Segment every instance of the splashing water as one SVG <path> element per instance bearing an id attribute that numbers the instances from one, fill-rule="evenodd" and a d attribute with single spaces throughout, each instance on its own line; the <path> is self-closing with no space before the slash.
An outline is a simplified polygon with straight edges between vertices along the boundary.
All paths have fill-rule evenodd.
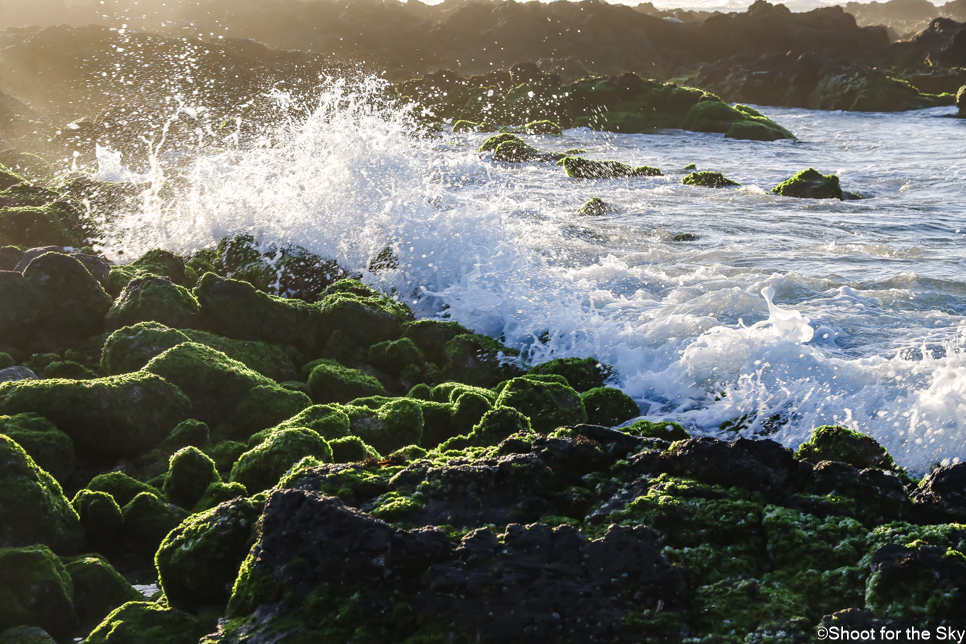
<path id="1" fill-rule="evenodd" d="M 878 116 L 767 109 L 768 114 L 800 134 L 803 144 L 732 141 L 706 134 L 624 135 L 570 129 L 563 138 L 533 137 L 532 144 L 547 151 L 587 148 L 589 157 L 660 166 L 668 176 L 606 181 L 573 180 L 549 164 L 498 164 L 475 152 L 484 135 L 446 133 L 441 141 L 414 137 L 414 111 L 385 101 L 385 85 L 373 79 L 356 88 L 330 80 L 313 111 L 304 114 L 278 95 L 281 124 L 245 146 L 227 133 L 186 162 L 157 153 L 149 177 L 152 187 L 141 208 L 106 225 L 105 251 L 115 257 L 132 257 L 157 246 L 188 254 L 239 232 L 251 234 L 265 247 L 294 244 L 334 259 L 381 289 L 394 291 L 422 316 L 446 316 L 521 349 L 533 364 L 556 357 L 592 355 L 618 368 L 618 385 L 638 401 L 645 418 L 679 420 L 697 434 L 766 435 L 795 448 L 817 424 L 838 423 L 876 436 L 902 464 L 921 471 L 934 462 L 960 460 L 966 451 L 966 286 L 960 261 L 966 212 L 952 196 L 963 189 L 962 171 L 949 171 L 963 152 L 941 110 Z M 867 190 L 872 198 L 858 202 L 801 201 L 769 196 L 768 188 L 810 164 L 841 175 L 847 189 Z M 689 163 L 721 171 L 744 184 L 733 191 L 683 187 L 673 169 Z M 578 218 L 575 210 L 591 196 L 601 196 L 615 213 L 601 218 Z M 369 262 L 388 245 L 399 259 L 397 270 L 368 273 Z M 118 162 L 105 151 L 99 177 L 125 177 Z M 698 242 L 672 243 L 674 233 L 698 231 Z"/>

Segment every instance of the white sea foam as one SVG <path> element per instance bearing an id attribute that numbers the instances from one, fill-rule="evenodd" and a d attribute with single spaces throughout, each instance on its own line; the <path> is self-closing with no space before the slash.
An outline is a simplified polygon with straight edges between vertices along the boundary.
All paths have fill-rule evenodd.
<path id="1" fill-rule="evenodd" d="M 691 133 L 625 136 L 572 129 L 561 139 L 534 139 L 542 149 L 586 148 L 590 156 L 660 166 L 668 176 L 633 180 L 593 181 L 569 179 L 550 164 L 499 165 L 475 152 L 483 136 L 446 134 L 442 141 L 413 138 L 411 114 L 382 104 L 378 81 L 358 89 L 331 82 L 313 113 L 295 115 L 260 143 L 239 147 L 225 140 L 181 170 L 175 199 L 161 199 L 162 166 L 152 169 L 153 192 L 142 209 L 107 226 L 106 251 L 126 258 L 158 245 L 186 253 L 210 246 L 225 236 L 247 232 L 264 244 L 295 244 L 333 258 L 381 288 L 394 290 L 422 316 L 445 315 L 521 349 L 534 362 L 565 356 L 595 356 L 619 369 L 618 385 L 637 400 L 648 419 L 676 418 L 700 434 L 732 435 L 718 428 L 727 421 L 744 435 L 768 435 L 794 448 L 817 425 L 836 422 L 877 436 L 903 464 L 919 469 L 966 456 L 966 287 L 960 257 L 964 210 L 952 196 L 962 190 L 963 172 L 953 169 L 961 151 L 947 130 L 955 124 L 932 111 L 872 117 L 798 110 L 764 110 L 812 143 L 768 146 Z M 810 166 L 841 171 L 846 189 L 876 189 L 872 199 L 855 202 L 806 201 L 773 197 L 766 191 L 795 171 Z M 737 190 L 697 189 L 679 184 L 685 163 L 723 172 L 744 184 Z M 387 245 L 399 256 L 399 269 L 375 275 L 366 272 L 369 261 Z M 603 218 L 578 217 L 575 210 L 591 196 L 600 196 L 615 209 Z M 104 150 L 100 178 L 125 178 L 118 159 Z M 699 234 L 696 243 L 671 242 L 679 231 Z"/>

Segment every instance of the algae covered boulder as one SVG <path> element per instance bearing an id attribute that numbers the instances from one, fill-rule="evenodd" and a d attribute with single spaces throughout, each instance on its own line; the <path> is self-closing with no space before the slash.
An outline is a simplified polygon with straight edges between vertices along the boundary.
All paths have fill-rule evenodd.
<path id="1" fill-rule="evenodd" d="M 326 329 L 331 332 L 340 332 L 351 341 L 364 348 L 383 341 L 397 339 L 402 333 L 403 325 L 413 319 L 413 313 L 406 306 L 380 294 L 371 288 L 356 280 L 344 279 L 327 287 L 319 304 Z"/>
<path id="2" fill-rule="evenodd" d="M 594 216 L 603 216 L 606 212 L 607 206 L 601 198 L 597 197 L 594 197 L 589 200 L 577 211 L 579 215 Z"/>
<path id="3" fill-rule="evenodd" d="M 19 626 L 0 632 L 0 644 L 56 644 L 56 640 L 42 628 L 31 626 Z"/>
<path id="4" fill-rule="evenodd" d="M 840 461 L 859 469 L 876 468 L 889 470 L 895 468 L 895 463 L 884 447 L 870 436 L 837 425 L 823 425 L 813 430 L 810 438 L 799 447 L 795 454 L 795 458 L 817 464 L 822 461 Z"/>
<path id="5" fill-rule="evenodd" d="M 80 547 L 83 539 L 83 533 L 79 519 L 56 480 L 36 464 L 17 443 L 7 436 L 0 435 L 0 462 L 3 466 L 0 470 L 0 547 L 19 547 L 34 544 L 43 544 L 60 553 L 70 553 Z"/>
<path id="6" fill-rule="evenodd" d="M 179 330 L 169 328 L 157 322 L 142 322 L 114 331 L 106 340 L 103 347 L 101 359 L 101 367 L 107 374 L 116 375 L 138 371 L 154 357 L 179 344 L 190 341 L 189 337 Z"/>
<path id="7" fill-rule="evenodd" d="M 771 192 L 781 196 L 799 198 L 822 199 L 837 199 L 842 200 L 844 196 L 839 182 L 839 178 L 835 175 L 823 175 L 814 169 L 810 168 L 799 172 L 773 188 Z"/>
<path id="8" fill-rule="evenodd" d="M 275 387 L 274 382 L 222 353 L 198 343 L 189 342 L 180 344 L 154 358 L 143 368 L 143 372 L 154 374 L 177 386 L 192 402 L 192 417 L 215 425 L 226 417 L 250 389 L 257 386 Z"/>
<path id="9" fill-rule="evenodd" d="M 122 508 L 124 523 L 123 534 L 125 547 L 132 552 L 148 554 L 153 553 L 169 532 L 185 519 L 188 513 L 163 501 L 156 494 L 141 492 Z"/>
<path id="10" fill-rule="evenodd" d="M 422 407 L 418 402 L 407 398 L 396 398 L 375 409 L 364 407 L 346 406 L 345 409 L 350 419 L 352 434 L 357 436 L 381 454 L 387 455 L 408 445 L 418 445 L 422 442 L 424 422 Z"/>
<path id="11" fill-rule="evenodd" d="M 391 375 L 398 376 L 408 368 L 420 368 L 426 361 L 424 354 L 417 346 L 413 340 L 407 337 L 403 337 L 398 340 L 381 342 L 370 347 L 368 354 L 369 363 L 381 370 Z"/>
<path id="12" fill-rule="evenodd" d="M 120 471 L 112 471 L 95 476 L 88 484 L 85 489 L 92 492 L 102 492 L 110 495 L 122 507 L 126 505 L 139 494 L 144 493 L 159 495 L 159 490 Z"/>
<path id="13" fill-rule="evenodd" d="M 586 358 L 559 358 L 533 366 L 528 373 L 535 375 L 561 375 L 566 379 L 569 385 L 579 392 L 583 392 L 596 387 L 602 387 L 605 381 L 613 377 L 615 373 L 613 367 L 604 364 L 592 357 Z"/>
<path id="14" fill-rule="evenodd" d="M 524 142 L 510 140 L 499 144 L 494 151 L 493 155 L 493 159 L 497 161 L 510 162 L 525 162 L 534 160 L 538 158 L 540 154 L 537 149 Z"/>
<path id="15" fill-rule="evenodd" d="M 296 415 L 313 404 L 311 398 L 301 391 L 295 391 L 276 386 L 260 385 L 248 390 L 239 400 L 236 407 L 229 414 L 219 429 L 225 436 L 237 440 L 244 440 L 252 434 L 274 426 Z"/>
<path id="16" fill-rule="evenodd" d="M 636 402 L 629 396 L 618 389 L 607 387 L 597 387 L 589 390 L 580 395 L 587 413 L 587 422 L 591 424 L 612 427 L 623 423 L 640 415 L 640 410 Z"/>
<path id="17" fill-rule="evenodd" d="M 51 380 L 47 381 L 27 380 L 0 384 L 0 414 L 38 413 L 47 418 L 72 439 L 78 454 L 105 460 L 118 456 L 136 456 L 148 451 L 161 441 L 180 422 L 187 418 L 191 404 L 189 400 L 176 386 L 153 374 L 141 372 L 132 374 L 80 381 Z"/>
<path id="18" fill-rule="evenodd" d="M 350 431 L 350 418 L 339 405 L 314 405 L 305 409 L 277 426 L 276 429 L 288 429 L 302 427 L 313 430 L 327 441 L 348 436 Z"/>
<path id="19" fill-rule="evenodd" d="M 522 370 L 515 359 L 520 352 L 504 346 L 498 340 L 479 334 L 463 334 L 454 337 L 443 345 L 440 360 L 444 377 L 470 385 L 482 387 L 491 387 L 502 381 L 520 374 Z"/>
<path id="20" fill-rule="evenodd" d="M 64 565 L 73 585 L 73 603 L 77 616 L 83 621 L 92 620 L 97 624 L 113 610 L 126 602 L 143 600 L 143 596 L 100 555 L 84 555 L 67 559 Z"/>
<path id="21" fill-rule="evenodd" d="M 69 436 L 55 427 L 51 422 L 36 413 L 26 413 L 12 416 L 0 416 L 0 434 L 5 434 L 18 443 L 36 463 L 40 467 L 59 481 L 64 481 L 73 472 L 75 464 L 75 456 L 72 442 Z"/>
<path id="22" fill-rule="evenodd" d="M 620 429 L 625 433 L 644 438 L 653 438 L 672 442 L 676 441 L 689 439 L 690 435 L 685 428 L 676 422 L 664 421 L 665 422 L 657 421 L 639 420 L 626 427 Z"/>
<path id="23" fill-rule="evenodd" d="M 605 179 L 624 178 L 646 176 L 662 176 L 661 170 L 646 166 L 635 167 L 618 161 L 596 161 L 574 156 L 567 156 L 556 163 L 563 168 L 569 178 Z"/>
<path id="24" fill-rule="evenodd" d="M 30 626 L 42 628 L 49 633 L 60 636 L 68 635 L 78 621 L 73 604 L 74 588 L 70 576 L 61 561 L 44 545 L 32 545 L 21 548 L 0 548 L 0 633 L 15 626 Z"/>
<path id="25" fill-rule="evenodd" d="M 47 332 L 72 338 L 82 338 L 102 331 L 106 314 L 111 307 L 112 299 L 80 261 L 62 253 L 48 252 L 32 260 L 23 271 L 23 278 L 36 288 L 46 299 L 42 326 Z"/>
<path id="26" fill-rule="evenodd" d="M 358 370 L 343 366 L 333 361 L 321 361 L 311 372 L 308 381 L 314 402 L 322 404 L 329 403 L 345 403 L 357 398 L 380 395 L 385 395 L 385 390 L 377 379 Z"/>
<path id="27" fill-rule="evenodd" d="M 173 608 L 167 608 L 160 604 L 143 601 L 126 603 L 110 613 L 84 640 L 85 644 L 136 644 L 146 642 L 157 644 L 195 644 L 206 631 L 205 625 L 192 615 Z"/>
<path id="28" fill-rule="evenodd" d="M 512 407 L 530 419 L 534 432 L 547 433 L 558 427 L 578 424 L 587 422 L 587 412 L 579 394 L 571 387 L 554 382 L 543 382 L 525 377 L 511 379 L 504 388 L 496 402 L 496 407 Z"/>
<path id="29" fill-rule="evenodd" d="M 190 446 L 181 449 L 171 456 L 169 462 L 169 468 L 164 483 L 163 492 L 172 502 L 183 508 L 193 508 L 211 484 L 221 480 L 217 473 L 215 462 L 196 447 Z"/>
<path id="30" fill-rule="evenodd" d="M 138 270 L 158 276 L 166 277 L 175 284 L 184 286 L 186 278 L 185 262 L 182 258 L 169 251 L 162 249 L 154 249 L 147 252 L 129 265 Z"/>
<path id="31" fill-rule="evenodd" d="M 148 275 L 131 280 L 124 288 L 107 313 L 107 324 L 114 329 L 142 322 L 154 321 L 173 328 L 194 328 L 200 324 L 199 305 L 193 294 L 185 288 L 176 284 L 166 277 Z"/>
<path id="32" fill-rule="evenodd" d="M 210 510 L 191 516 L 169 534 L 159 548 L 155 559 L 159 577 L 159 584 L 171 606 L 194 612 L 200 606 L 213 605 L 223 607 L 227 604 L 238 570 L 254 542 L 256 522 L 261 513 L 262 504 L 250 499 L 236 498 Z"/>
<path id="33" fill-rule="evenodd" d="M 290 467 L 303 458 L 309 456 L 325 462 L 332 462 L 332 453 L 327 443 L 314 431 L 304 428 L 277 430 L 268 436 L 265 441 L 242 455 L 236 462 L 231 472 L 231 481 L 240 483 L 251 493 L 256 493 L 273 487 Z"/>
<path id="34" fill-rule="evenodd" d="M 481 145 L 478 150 L 479 154 L 488 151 L 493 152 L 502 144 L 508 142 L 516 143 L 520 145 L 527 145 L 523 139 L 516 134 L 508 133 L 500 133 L 487 138 Z"/>
<path id="35" fill-rule="evenodd" d="M 123 526 L 123 515 L 120 507 L 112 495 L 106 492 L 80 489 L 70 503 L 79 517 L 81 525 L 84 531 L 84 542 L 86 550 L 100 552 L 108 552 L 117 547 L 117 538 Z"/>
<path id="36" fill-rule="evenodd" d="M 683 184 L 688 185 L 715 188 L 720 188 L 740 185 L 741 184 L 727 178 L 722 173 L 714 172 L 702 171 L 704 172 L 692 172 L 681 180 Z"/>

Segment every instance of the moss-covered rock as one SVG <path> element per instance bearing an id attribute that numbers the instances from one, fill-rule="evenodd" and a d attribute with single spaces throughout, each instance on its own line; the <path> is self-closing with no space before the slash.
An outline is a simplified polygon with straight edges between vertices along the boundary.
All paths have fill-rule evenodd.
<path id="1" fill-rule="evenodd" d="M 176 450 L 185 447 L 192 446 L 200 448 L 206 446 L 210 439 L 210 430 L 207 424 L 201 421 L 194 419 L 189 419 L 178 424 L 164 442 L 165 447 L 171 448 Z"/>
<path id="2" fill-rule="evenodd" d="M 245 443 L 229 440 L 220 440 L 209 445 L 203 449 L 204 453 L 210 457 L 214 461 L 219 472 L 222 476 L 226 476 L 230 473 L 231 469 L 240 456 L 249 449 Z"/>
<path id="3" fill-rule="evenodd" d="M 114 329 L 143 322 L 157 322 L 173 328 L 194 328 L 200 324 L 200 307 L 194 295 L 185 288 L 176 284 L 166 277 L 147 275 L 132 280 L 126 285 L 107 313 L 107 324 Z"/>
<path id="4" fill-rule="evenodd" d="M 44 369 L 42 375 L 44 379 L 92 380 L 98 377 L 98 374 L 80 363 L 68 360 L 50 362 Z"/>
<path id="5" fill-rule="evenodd" d="M 32 260 L 23 271 L 23 278 L 38 290 L 46 299 L 42 326 L 45 331 L 60 336 L 72 338 L 83 338 L 103 331 L 106 314 L 111 307 L 112 299 L 80 261 L 62 253 L 48 252 Z"/>
<path id="6" fill-rule="evenodd" d="M 184 259 L 169 251 L 162 249 L 155 249 L 147 252 L 129 265 L 136 269 L 157 276 L 166 277 L 176 285 L 185 285 L 186 276 Z"/>
<path id="7" fill-rule="evenodd" d="M 594 197 L 589 200 L 577 211 L 579 215 L 596 216 L 603 216 L 606 212 L 607 206 L 601 198 L 597 197 Z"/>
<path id="8" fill-rule="evenodd" d="M 225 483 L 219 480 L 211 484 L 205 491 L 201 498 L 193 509 L 193 513 L 204 512 L 221 504 L 236 498 L 247 496 L 247 490 L 242 484 L 235 482 Z"/>
<path id="9" fill-rule="evenodd" d="M 618 389 L 607 387 L 599 387 L 588 390 L 580 395 L 587 413 L 587 423 L 610 427 L 619 425 L 631 419 L 641 415 L 638 405 L 632 398 Z"/>
<path id="10" fill-rule="evenodd" d="M 496 407 L 512 407 L 530 419 L 534 432 L 547 433 L 558 427 L 587 422 L 587 413 L 579 394 L 569 386 L 551 382 L 542 382 L 525 377 L 520 377 L 512 380 L 506 385 L 496 402 Z"/>
<path id="11" fill-rule="evenodd" d="M 515 134 L 509 133 L 500 133 L 487 138 L 481 145 L 478 150 L 479 153 L 495 151 L 500 145 L 506 142 L 514 142 L 522 145 L 526 145 L 525 141 L 520 137 Z"/>
<path id="12" fill-rule="evenodd" d="M 491 387 L 502 381 L 520 374 L 522 370 L 513 359 L 519 355 L 518 351 L 506 347 L 493 338 L 478 334 L 464 334 L 452 338 L 443 345 L 441 364 L 443 375 L 446 379 L 453 380 L 470 385 L 482 387 Z"/>
<path id="13" fill-rule="evenodd" d="M 328 330 L 341 332 L 353 342 L 362 347 L 367 347 L 383 341 L 397 339 L 401 334 L 403 325 L 413 319 L 412 311 L 408 307 L 382 295 L 358 281 L 345 279 L 339 281 L 327 287 L 319 304 L 325 325 Z"/>
<path id="14" fill-rule="evenodd" d="M 53 204 L 0 208 L 0 244 L 33 248 L 47 246 L 81 246 L 84 239 L 83 222 L 77 212 L 63 204 Z"/>
<path id="15" fill-rule="evenodd" d="M 471 121 L 463 120 L 457 120 L 453 125 L 453 133 L 472 132 L 476 132 L 479 128 L 479 124 L 475 122 Z"/>
<path id="16" fill-rule="evenodd" d="M 72 442 L 69 436 L 55 427 L 50 421 L 35 413 L 27 413 L 11 416 L 0 416 L 0 434 L 5 434 L 18 443 L 37 465 L 60 481 L 65 481 L 73 471 L 75 466 L 75 456 Z"/>
<path id="17" fill-rule="evenodd" d="M 844 462 L 858 469 L 877 468 L 890 470 L 895 468 L 895 463 L 884 447 L 870 436 L 840 426 L 824 425 L 813 430 L 808 440 L 799 446 L 795 454 L 796 459 L 817 463 L 827 460 Z"/>
<path id="18" fill-rule="evenodd" d="M 106 492 L 80 489 L 70 503 L 79 517 L 84 531 L 84 542 L 86 550 L 100 552 L 113 552 L 119 545 L 117 540 L 123 525 L 123 515 L 120 507 L 112 495 Z"/>
<path id="19" fill-rule="evenodd" d="M 420 369 L 426 361 L 425 356 L 412 339 L 405 337 L 398 340 L 381 342 L 370 347 L 368 353 L 369 363 L 388 374 L 398 377 L 404 370 L 413 366 Z"/>
<path id="20" fill-rule="evenodd" d="M 635 167 L 618 161 L 596 161 L 574 156 L 567 156 L 557 162 L 557 165 L 563 167 L 568 177 L 574 178 L 605 179 L 623 178 L 645 176 L 662 176 L 661 170 L 646 166 Z"/>
<path id="21" fill-rule="evenodd" d="M 722 174 L 718 172 L 701 171 L 703 172 L 692 172 L 682 179 L 683 184 L 688 185 L 715 188 L 720 188 L 740 185 L 740 184 L 727 178 Z"/>
<path id="22" fill-rule="evenodd" d="M 204 512 L 191 516 L 169 534 L 159 548 L 155 560 L 159 577 L 159 583 L 170 605 L 191 612 L 196 612 L 199 607 L 213 605 L 223 608 L 227 603 L 240 566 L 254 542 L 256 522 L 261 513 L 262 504 L 249 499 L 238 498 Z"/>
<path id="23" fill-rule="evenodd" d="M 4 465 L 0 470 L 0 547 L 19 547 L 34 544 L 43 544 L 60 553 L 68 553 L 78 550 L 83 539 L 83 532 L 79 519 L 56 480 L 36 464 L 17 443 L 7 436 L 0 435 L 0 462 Z"/>
<path id="24" fill-rule="evenodd" d="M 528 134 L 533 135 L 541 135 L 562 136 L 562 129 L 560 125 L 549 120 L 539 120 L 525 124 L 522 129 Z"/>
<path id="25" fill-rule="evenodd" d="M 518 435 L 522 437 L 533 434 L 530 419 L 515 409 L 508 407 L 500 407 L 486 412 L 475 426 L 468 433 L 452 437 L 439 445 L 438 450 L 442 452 L 465 449 L 469 447 L 484 447 L 497 445 L 511 436 Z"/>
<path id="26" fill-rule="evenodd" d="M 586 358 L 567 358 L 555 359 L 532 367 L 528 373 L 534 375 L 553 374 L 562 375 L 573 388 L 579 392 L 583 392 L 593 388 L 603 386 L 604 382 L 615 375 L 614 368 L 604 364 L 592 357 Z"/>
<path id="27" fill-rule="evenodd" d="M 101 367 L 107 374 L 116 375 L 138 371 L 154 357 L 182 343 L 190 341 L 189 337 L 179 330 L 169 328 L 157 322 L 142 322 L 113 332 L 106 340 L 101 354 Z"/>
<path id="28" fill-rule="evenodd" d="M 277 426 L 276 429 L 289 429 L 301 427 L 313 430 L 327 441 L 347 436 L 350 432 L 350 418 L 339 405 L 315 405 L 305 409 Z M 255 444 L 260 443 L 269 433 L 265 433 Z M 249 446 L 254 447 L 253 443 Z"/>
<path id="29" fill-rule="evenodd" d="M 257 386 L 276 387 L 274 382 L 222 353 L 198 343 L 189 342 L 178 345 L 151 360 L 141 371 L 157 375 L 176 386 L 189 397 L 192 404 L 192 417 L 211 424 L 216 424 L 225 419 L 249 390 Z"/>
<path id="30" fill-rule="evenodd" d="M 538 158 L 540 154 L 537 149 L 524 142 L 509 140 L 498 145 L 494 151 L 493 155 L 493 159 L 497 161 L 510 162 L 525 162 L 534 160 Z"/>
<path id="31" fill-rule="evenodd" d="M 235 339 L 260 341 L 294 346 L 311 355 L 315 354 L 326 338 L 321 312 L 316 306 L 296 300 L 286 300 L 258 291 L 250 283 L 222 278 L 212 273 L 206 273 L 200 280 L 194 292 L 201 306 L 202 323 L 207 330 Z"/>
<path id="32" fill-rule="evenodd" d="M 276 386 L 259 385 L 250 389 L 244 394 L 219 428 L 223 435 L 235 440 L 245 440 L 254 433 L 277 425 L 283 421 L 291 418 L 312 405 L 312 400 L 305 393 Z"/>
<path id="33" fill-rule="evenodd" d="M 196 618 L 187 613 L 155 603 L 147 602 L 130 602 L 121 606 L 109 614 L 84 640 L 84 644 L 136 644 L 146 642 L 157 644 L 195 644 L 206 631 L 205 625 Z"/>
<path id="34" fill-rule="evenodd" d="M 79 619 L 83 621 L 93 621 L 96 625 L 113 610 L 125 603 L 143 599 L 142 595 L 102 557 L 98 555 L 85 555 L 66 559 L 65 568 L 71 579 L 73 587 L 73 605 Z"/>
<path id="35" fill-rule="evenodd" d="M 470 331 L 455 321 L 447 320 L 425 319 L 407 323 L 404 327 L 403 337 L 413 341 L 418 349 L 423 353 L 430 362 L 440 363 L 445 344 L 454 338 L 461 335 L 470 334 Z"/>
<path id="36" fill-rule="evenodd" d="M 316 403 L 344 403 L 362 397 L 386 394 L 385 390 L 377 379 L 358 370 L 343 366 L 333 361 L 321 361 L 312 371 L 308 379 L 313 399 Z"/>
<path id="37" fill-rule="evenodd" d="M 211 484 L 220 480 L 213 460 L 196 447 L 185 447 L 173 454 L 169 461 L 169 468 L 164 483 L 163 492 L 170 501 L 183 508 L 190 509 L 194 507 Z"/>
<path id="38" fill-rule="evenodd" d="M 268 436 L 265 441 L 242 455 L 233 466 L 230 477 L 231 481 L 241 483 L 251 493 L 256 493 L 273 487 L 290 467 L 306 456 L 310 456 L 324 462 L 332 462 L 332 453 L 328 445 L 318 433 L 306 428 L 279 429 Z"/>
<path id="39" fill-rule="evenodd" d="M 681 425 L 675 422 L 665 421 L 658 422 L 645 420 L 639 420 L 626 427 L 622 427 L 620 430 L 626 433 L 644 438 L 654 438 L 664 440 L 671 442 L 689 439 L 690 435 Z"/>
<path id="40" fill-rule="evenodd" d="M 19 626 L 0 632 L 0 644 L 56 644 L 56 640 L 42 628 L 31 626 Z"/>
<path id="41" fill-rule="evenodd" d="M 363 461 L 369 458 L 377 458 L 380 456 L 378 452 L 367 444 L 360 438 L 356 436 L 346 436 L 329 441 L 329 445 L 332 451 L 332 457 L 333 463 L 353 463 Z"/>
<path id="42" fill-rule="evenodd" d="M 159 490 L 120 471 L 114 471 L 96 475 L 88 484 L 85 489 L 94 492 L 102 492 L 108 494 L 122 507 L 126 505 L 139 494 L 146 493 L 160 496 Z"/>
<path id="43" fill-rule="evenodd" d="M 350 428 L 352 433 L 383 455 L 387 455 L 408 445 L 418 445 L 422 442 L 424 422 L 422 408 L 418 402 L 407 398 L 398 398 L 390 401 L 375 409 L 365 407 L 345 406 L 345 410 L 350 419 Z"/>
<path id="44" fill-rule="evenodd" d="M 124 541 L 126 548 L 133 552 L 149 554 L 155 552 L 165 536 L 188 516 L 188 512 L 166 503 L 153 493 L 143 492 L 136 496 L 121 509 L 124 520 Z"/>
<path id="45" fill-rule="evenodd" d="M 73 605 L 74 588 L 70 576 L 61 562 L 46 545 L 33 545 L 21 548 L 0 548 L 0 632 L 16 626 L 33 626 L 42 628 L 49 633 L 60 636 L 68 635 L 78 621 Z"/>
<path id="46" fill-rule="evenodd" d="M 0 385 L 0 413 L 10 415 L 31 412 L 41 414 L 70 436 L 79 455 L 106 461 L 117 456 L 133 457 L 148 451 L 167 436 L 176 425 L 187 417 L 191 403 L 178 387 L 153 374 L 140 372 L 132 374 L 81 381 L 54 380 L 9 382 Z"/>
<path id="47" fill-rule="evenodd" d="M 773 188 L 771 192 L 778 195 L 786 197 L 820 199 L 837 199 L 842 200 L 844 196 L 839 182 L 839 178 L 835 175 L 823 175 L 814 169 L 810 168 L 799 172 Z"/>

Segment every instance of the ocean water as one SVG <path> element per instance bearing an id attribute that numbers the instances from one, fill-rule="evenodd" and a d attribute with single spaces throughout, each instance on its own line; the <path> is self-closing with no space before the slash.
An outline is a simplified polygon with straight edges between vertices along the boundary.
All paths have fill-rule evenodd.
<path id="1" fill-rule="evenodd" d="M 404 299 L 422 317 L 446 317 L 519 348 L 532 363 L 568 356 L 594 356 L 618 369 L 616 385 L 638 401 L 643 418 L 677 420 L 696 435 L 768 437 L 794 448 L 818 425 L 836 423 L 873 435 L 904 465 L 917 471 L 966 458 L 966 121 L 952 118 L 953 107 L 888 115 L 761 108 L 764 113 L 797 134 L 800 142 L 733 141 L 718 135 L 675 131 L 658 135 L 625 135 L 572 128 L 561 137 L 525 137 L 544 152 L 584 148 L 587 157 L 659 167 L 665 176 L 608 180 L 571 179 L 551 163 L 505 164 L 475 152 L 486 134 L 451 134 L 429 139 L 411 137 L 411 112 L 379 106 L 375 82 L 362 90 L 332 83 L 311 112 L 296 111 L 259 141 L 241 144 L 229 133 L 186 157 L 159 152 L 141 178 L 152 182 L 141 206 L 109 225 L 103 250 L 118 258 L 159 246 L 186 253 L 211 245 L 228 234 L 251 233 L 263 244 L 298 244 L 363 273 L 367 281 Z M 843 188 L 865 196 L 858 201 L 798 200 L 769 195 L 769 188 L 808 166 L 841 176 Z M 708 189 L 680 184 L 688 163 L 741 182 L 738 188 Z M 101 149 L 99 178 L 132 178 L 115 152 Z M 388 245 L 400 259 L 398 269 L 371 275 L 367 263 Z M 576 210 L 591 197 L 603 198 L 609 210 L 601 217 L 579 216 Z M 176 169 L 180 178 L 171 198 L 161 186 Z M 697 235 L 695 242 L 673 242 L 679 232 Z"/>

